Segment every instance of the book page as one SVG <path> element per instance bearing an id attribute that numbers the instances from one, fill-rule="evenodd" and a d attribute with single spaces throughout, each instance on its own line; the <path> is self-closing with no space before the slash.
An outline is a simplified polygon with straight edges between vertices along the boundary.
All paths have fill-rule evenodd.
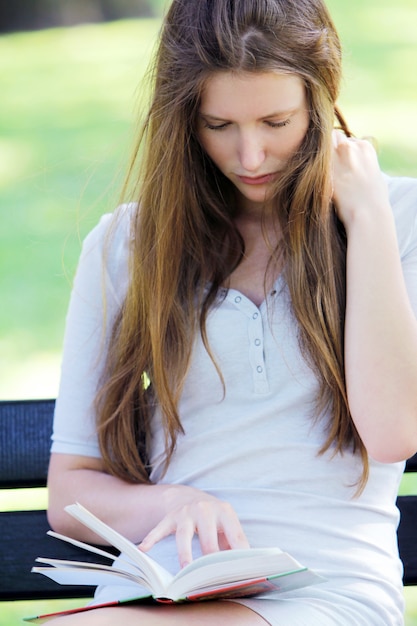
<path id="1" fill-rule="evenodd" d="M 137 569 L 131 566 L 130 571 L 128 568 L 123 569 L 108 565 L 78 561 L 73 561 L 45 558 L 37 558 L 36 561 L 42 563 L 52 566 L 51 568 L 32 568 L 32 572 L 42 573 L 46 573 L 54 568 L 60 570 L 64 569 L 71 570 L 72 582 L 69 584 L 85 584 L 79 582 L 78 573 L 86 570 L 94 572 L 103 573 L 110 576 L 117 576 L 130 581 L 130 584 L 134 584 L 144 586 L 151 592 L 148 581 Z M 94 586 L 102 583 L 93 583 Z M 65 578 L 68 578 L 65 573 Z M 122 579 L 121 584 L 124 584 Z"/>
<path id="2" fill-rule="evenodd" d="M 163 595 L 165 588 L 173 578 L 171 574 L 147 555 L 139 550 L 135 544 L 110 527 L 99 519 L 78 503 L 64 507 L 69 514 L 92 530 L 131 559 L 149 581 L 149 587 L 152 588 L 155 595 Z"/>
<path id="3" fill-rule="evenodd" d="M 170 597 L 179 598 L 198 589 L 224 585 L 229 583 L 301 571 L 306 569 L 288 554 L 272 548 L 268 549 L 231 550 L 215 553 L 198 559 L 177 574 L 169 587 Z"/>
<path id="4" fill-rule="evenodd" d="M 47 531 L 47 535 L 61 540 L 75 546 L 104 557 L 114 561 L 117 557 L 111 553 L 97 547 L 89 544 L 58 533 L 51 530 Z"/>
<path id="5" fill-rule="evenodd" d="M 127 585 L 131 588 L 135 585 L 136 581 L 126 573 L 117 572 L 117 571 L 112 572 L 110 567 L 107 571 L 94 568 L 68 567 L 34 567 L 31 572 L 42 574 L 54 581 L 62 585 L 84 585 L 88 586 L 107 585 L 122 586 Z M 144 597 L 149 596 L 149 592 L 144 591 Z M 140 592 L 140 587 L 137 591 Z"/>
<path id="6" fill-rule="evenodd" d="M 253 548 L 245 549 L 223 550 L 202 556 L 196 559 L 176 574 L 175 579 L 185 576 L 197 569 L 213 564 L 219 565 L 225 562 L 229 563 L 239 561 L 239 564 L 232 565 L 238 570 L 242 564 L 242 560 L 256 558 L 271 558 L 271 556 L 279 557 L 283 553 L 281 549 L 276 547 L 271 548 Z"/>

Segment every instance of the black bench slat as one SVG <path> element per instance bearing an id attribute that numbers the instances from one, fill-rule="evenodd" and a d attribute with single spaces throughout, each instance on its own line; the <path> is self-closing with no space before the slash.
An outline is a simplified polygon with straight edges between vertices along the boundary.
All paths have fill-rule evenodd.
<path id="1" fill-rule="evenodd" d="M 1 561 L 2 565 L 2 574 L 0 578 L 0 600 L 11 600 L 50 599 L 93 597 L 95 587 L 85 586 L 60 585 L 42 575 L 31 573 L 31 568 L 36 565 L 35 561 L 37 557 L 78 560 L 110 564 L 109 560 L 46 535 L 49 528 L 45 511 L 21 511 L 17 512 L 0 512 Z M 113 549 L 105 547 L 109 552 Z"/>
<path id="2" fill-rule="evenodd" d="M 408 459 L 406 463 L 405 472 L 417 472 L 417 454 L 416 454 L 409 459 Z"/>
<path id="3" fill-rule="evenodd" d="M 398 540 L 400 556 L 404 566 L 404 585 L 408 586 L 417 584 L 417 497 L 413 495 L 411 496 L 399 496 L 397 500 L 397 504 L 400 510 L 401 514 L 400 524 L 398 530 Z"/>
<path id="4" fill-rule="evenodd" d="M 55 400 L 24 400 L 20 401 L 0 401 L 0 488 L 41 487 L 45 486 L 50 452 L 52 425 Z"/>

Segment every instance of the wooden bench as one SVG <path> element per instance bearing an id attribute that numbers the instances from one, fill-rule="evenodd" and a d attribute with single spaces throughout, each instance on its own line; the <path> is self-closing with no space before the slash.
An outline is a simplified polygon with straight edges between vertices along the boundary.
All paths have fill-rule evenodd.
<path id="1" fill-rule="evenodd" d="M 0 532 L 1 552 L 0 600 L 20 600 L 92 597 L 94 589 L 83 586 L 60 586 L 43 576 L 31 574 L 30 570 L 37 556 L 69 559 L 89 559 L 89 553 L 46 536 L 48 525 L 45 510 L 25 510 L 9 512 L 0 512 Z M 12 489 L 45 487 L 47 472 L 54 406 L 54 400 L 33 400 L 27 401 L 0 401 L 0 485 L 2 489 Z M 401 520 L 398 532 L 399 549 L 404 566 L 404 585 L 417 585 L 417 495 L 399 496 L 398 503 L 401 513 Z M 407 462 L 406 472 L 417 472 L 417 455 Z M 92 559 L 96 560 L 100 558 L 93 554 Z"/>

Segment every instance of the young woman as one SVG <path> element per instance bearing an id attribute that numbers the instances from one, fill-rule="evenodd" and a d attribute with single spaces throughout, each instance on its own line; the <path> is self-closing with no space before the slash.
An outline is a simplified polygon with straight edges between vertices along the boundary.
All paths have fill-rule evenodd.
<path id="1" fill-rule="evenodd" d="M 86 541 L 97 539 L 65 514 L 63 506 L 78 501 L 174 571 L 202 553 L 245 547 L 279 546 L 328 579 L 322 584 L 274 596 L 187 605 L 102 609 L 57 619 L 57 624 L 74 624 L 211 625 L 223 619 L 228 625 L 359 626 L 403 624 L 401 568 L 396 545 L 397 510 L 394 503 L 405 459 L 417 450 L 417 181 L 388 178 L 381 173 L 372 145 L 352 138 L 336 105 L 341 71 L 341 45 L 322 0 L 173 0 L 164 23 L 155 65 L 152 101 L 130 176 L 133 201 L 103 219 L 85 240 L 68 314 L 61 387 L 57 403 L 49 481 L 51 526 Z M 99 588 L 95 601 L 121 597 L 120 588 Z"/>

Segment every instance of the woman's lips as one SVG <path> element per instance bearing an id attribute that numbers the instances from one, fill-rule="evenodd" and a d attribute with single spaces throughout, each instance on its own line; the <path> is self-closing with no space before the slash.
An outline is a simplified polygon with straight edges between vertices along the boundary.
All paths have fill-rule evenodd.
<path id="1" fill-rule="evenodd" d="M 266 174 L 266 175 L 255 177 L 240 176 L 240 175 L 237 176 L 240 181 L 245 184 L 252 185 L 260 185 L 272 182 L 275 176 L 275 174 Z"/>

